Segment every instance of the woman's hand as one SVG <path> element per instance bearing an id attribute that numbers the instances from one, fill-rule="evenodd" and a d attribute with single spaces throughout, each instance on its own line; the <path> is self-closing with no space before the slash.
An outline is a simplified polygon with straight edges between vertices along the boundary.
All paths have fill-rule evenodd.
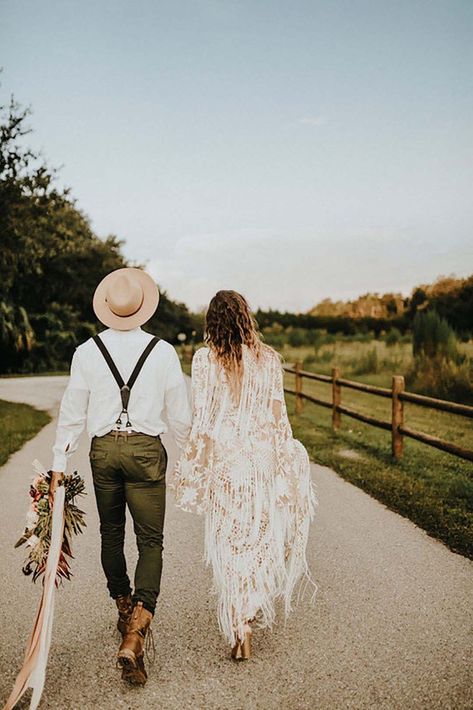
<path id="1" fill-rule="evenodd" d="M 50 509 L 52 509 L 54 500 L 54 495 L 58 485 L 61 483 L 64 477 L 64 473 L 60 472 L 52 471 L 51 476 L 49 490 L 49 503 Z"/>

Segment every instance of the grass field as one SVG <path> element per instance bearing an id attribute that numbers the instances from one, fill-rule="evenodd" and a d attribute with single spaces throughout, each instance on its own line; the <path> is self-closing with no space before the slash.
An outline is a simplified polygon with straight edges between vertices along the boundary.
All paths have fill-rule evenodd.
<path id="1" fill-rule="evenodd" d="M 30 439 L 50 421 L 50 416 L 45 412 L 37 410 L 29 405 L 16 403 L 0 400 L 0 420 L 2 428 L 2 435 L 0 438 L 0 466 L 6 462 L 12 453 L 20 449 L 26 441 Z"/>
<path id="2" fill-rule="evenodd" d="M 382 386 L 390 386 L 392 375 L 405 375 L 413 365 L 412 344 L 408 340 L 388 347 L 384 340 L 370 339 L 362 342 L 340 337 L 332 343 L 322 344 L 317 350 L 312 346 L 305 346 L 294 348 L 287 345 L 280 351 L 285 361 L 290 363 L 300 360 L 304 365 L 304 369 L 312 370 L 324 374 L 330 374 L 332 366 L 339 367 L 343 377 L 357 379 L 364 381 L 363 377 L 368 374 L 370 383 Z M 459 351 L 473 358 L 473 341 L 458 344 Z"/>

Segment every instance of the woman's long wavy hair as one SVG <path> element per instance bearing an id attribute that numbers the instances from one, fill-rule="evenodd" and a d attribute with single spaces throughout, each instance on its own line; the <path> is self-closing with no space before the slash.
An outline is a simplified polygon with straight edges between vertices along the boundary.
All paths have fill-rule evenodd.
<path id="1" fill-rule="evenodd" d="M 221 290 L 211 299 L 206 316 L 206 328 L 205 341 L 215 356 L 218 363 L 223 367 L 234 394 L 238 398 L 243 371 L 242 362 L 243 345 L 247 346 L 258 360 L 263 349 L 269 347 L 262 343 L 256 321 L 252 315 L 248 304 L 245 298 L 237 292 L 232 290 Z"/>

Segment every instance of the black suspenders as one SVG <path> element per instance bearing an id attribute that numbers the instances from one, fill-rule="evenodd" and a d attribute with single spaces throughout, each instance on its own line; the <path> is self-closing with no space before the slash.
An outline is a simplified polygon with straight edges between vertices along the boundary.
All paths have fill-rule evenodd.
<path id="1" fill-rule="evenodd" d="M 130 395 L 130 391 L 138 376 L 147 358 L 160 339 L 155 335 L 148 344 L 139 358 L 131 375 L 127 383 L 125 383 L 108 350 L 98 334 L 92 338 L 104 357 L 120 389 L 122 405 L 122 410 L 116 422 L 119 429 L 122 425 L 121 414 L 126 414 L 127 420 L 125 426 L 127 428 L 131 427 L 131 423 L 129 419 L 128 410 L 128 406 Z"/>

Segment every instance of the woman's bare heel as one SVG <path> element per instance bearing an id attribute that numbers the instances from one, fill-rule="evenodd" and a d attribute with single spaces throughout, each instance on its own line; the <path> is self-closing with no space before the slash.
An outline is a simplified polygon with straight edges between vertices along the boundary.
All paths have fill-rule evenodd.
<path id="1" fill-rule="evenodd" d="M 252 632 L 251 628 L 249 624 L 245 624 L 245 635 L 243 640 L 238 639 L 235 645 L 232 650 L 231 657 L 235 660 L 248 660 L 251 656 L 252 636 Z"/>
<path id="2" fill-rule="evenodd" d="M 233 660 L 241 660 L 242 654 L 241 656 L 242 650 L 241 642 L 238 640 L 234 647 L 232 649 L 231 656 Z"/>
<path id="3" fill-rule="evenodd" d="M 251 629 L 250 631 L 245 633 L 245 638 L 241 646 L 241 660 L 247 660 L 251 657 L 252 635 Z"/>

